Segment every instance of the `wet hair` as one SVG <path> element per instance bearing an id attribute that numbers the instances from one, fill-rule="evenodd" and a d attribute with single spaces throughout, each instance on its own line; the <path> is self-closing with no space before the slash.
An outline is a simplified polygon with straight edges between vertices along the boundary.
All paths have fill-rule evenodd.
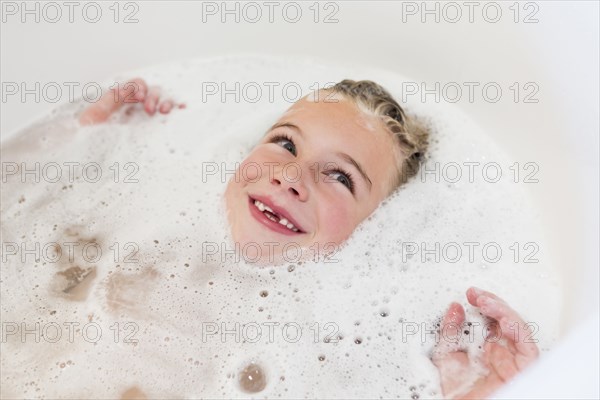
<path id="1" fill-rule="evenodd" d="M 429 131 L 422 122 L 407 114 L 387 90 L 375 82 L 368 80 L 357 81 L 346 79 L 325 90 L 338 93 L 355 103 L 362 111 L 380 118 L 384 123 L 398 145 L 395 155 L 397 172 L 390 185 L 390 193 L 417 174 L 420 165 L 425 156 L 428 145 Z"/>

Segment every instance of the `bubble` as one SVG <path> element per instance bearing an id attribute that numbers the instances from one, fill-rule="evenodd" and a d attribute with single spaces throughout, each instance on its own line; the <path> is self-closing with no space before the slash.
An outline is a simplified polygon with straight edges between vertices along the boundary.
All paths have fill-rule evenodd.
<path id="1" fill-rule="evenodd" d="M 258 364 L 254 362 L 250 362 L 239 374 L 239 384 L 240 388 L 243 392 L 250 393 L 257 393 L 262 391 L 265 389 L 267 382 L 267 378 L 265 373 L 262 367 Z"/>
<path id="2" fill-rule="evenodd" d="M 268 291 L 264 290 L 263 290 L 259 293 L 260 297 L 264 297 L 263 298 L 268 296 Z"/>
<path id="3" fill-rule="evenodd" d="M 355 337 L 354 343 L 357 344 L 361 344 L 362 342 L 362 338 L 358 337 L 356 339 Z"/>
<path id="4" fill-rule="evenodd" d="M 323 355 L 319 355 L 318 358 L 319 361 L 324 361 L 326 357 Z"/>

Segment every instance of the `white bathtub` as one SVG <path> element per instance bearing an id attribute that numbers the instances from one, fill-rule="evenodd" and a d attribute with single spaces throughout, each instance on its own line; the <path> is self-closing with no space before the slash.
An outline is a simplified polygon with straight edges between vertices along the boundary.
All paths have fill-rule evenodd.
<path id="1" fill-rule="evenodd" d="M 230 14 L 224 24 L 220 20 L 221 2 L 210 3 L 219 13 L 208 15 L 214 8 L 188 2 L 133 2 L 121 5 L 117 24 L 111 3 L 101 3 L 102 17 L 94 24 L 83 19 L 82 4 L 74 8 L 73 23 L 68 22 L 68 8 L 61 2 L 55 3 L 62 14 L 56 23 L 56 10 L 38 4 L 40 23 L 34 22 L 35 14 L 23 14 L 20 2 L 4 2 L 1 42 L 2 82 L 97 82 L 122 71 L 183 58 L 244 52 L 307 55 L 332 61 L 375 66 L 394 71 L 428 84 L 454 82 L 498 82 L 504 90 L 503 96 L 515 96 L 510 84 L 517 81 L 521 91 L 517 100 L 493 103 L 476 98 L 474 102 L 462 101 L 458 103 L 496 138 L 516 160 L 538 162 L 541 183 L 529 186 L 544 214 L 553 259 L 561 268 L 566 291 L 561 344 L 497 396 L 511 398 L 599 398 L 598 375 L 598 315 L 599 311 L 598 208 L 599 113 L 598 88 L 598 2 L 549 2 L 518 3 L 519 15 L 511 2 L 501 3 L 502 17 L 494 24 L 496 5 L 475 4 L 472 23 L 467 23 L 469 8 L 464 3 L 438 4 L 441 22 L 435 23 L 433 14 L 426 14 L 426 23 L 420 22 L 424 5 L 420 2 L 364 2 L 346 1 L 319 4 L 318 24 L 314 22 L 315 14 L 308 3 L 301 5 L 303 15 L 296 24 L 283 19 L 283 4 L 273 6 L 274 23 L 268 23 L 268 6 L 261 2 L 245 7 L 240 5 L 240 24 Z M 2 139 L 55 104 L 45 101 L 21 101 L 17 95 L 2 100 Z M 539 100 L 538 104 L 524 103 L 526 82 L 533 82 L 540 90 L 532 97 Z M 257 4 L 262 13 L 260 21 L 252 24 Z M 321 22 L 333 11 L 337 23 Z M 138 23 L 121 23 L 131 12 Z M 85 10 L 88 21 L 95 18 L 93 7 Z M 457 9 L 462 12 L 461 20 L 453 24 Z M 293 9 L 289 9 L 288 20 L 294 19 Z M 430 1 L 426 7 L 432 11 L 436 5 Z M 538 19 L 537 23 L 524 23 L 525 19 Z M 31 11 L 36 7 L 34 2 L 27 4 Z M 69 101 L 64 92 L 60 102 Z"/>

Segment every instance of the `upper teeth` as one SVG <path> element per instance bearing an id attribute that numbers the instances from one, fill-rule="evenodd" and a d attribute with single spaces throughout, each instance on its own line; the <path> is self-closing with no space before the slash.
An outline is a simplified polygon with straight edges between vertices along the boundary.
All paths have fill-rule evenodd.
<path id="1" fill-rule="evenodd" d="M 261 212 L 268 211 L 271 213 L 280 216 L 272 210 L 272 209 L 261 202 L 257 200 L 254 200 L 254 204 Z M 281 219 L 277 222 L 280 224 L 285 226 L 289 229 L 295 232 L 299 231 L 294 225 L 285 218 L 279 218 Z"/>

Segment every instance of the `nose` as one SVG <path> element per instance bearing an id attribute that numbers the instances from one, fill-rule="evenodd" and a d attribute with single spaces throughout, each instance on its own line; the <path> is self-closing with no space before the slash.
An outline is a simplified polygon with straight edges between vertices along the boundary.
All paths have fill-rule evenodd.
<path id="1" fill-rule="evenodd" d="M 290 193 L 292 196 L 300 201 L 304 202 L 308 200 L 308 189 L 305 184 L 303 175 L 305 171 L 298 169 L 294 169 L 294 171 L 289 171 L 286 169 L 282 169 L 274 174 L 271 180 L 271 185 L 280 186 L 284 190 Z"/>

